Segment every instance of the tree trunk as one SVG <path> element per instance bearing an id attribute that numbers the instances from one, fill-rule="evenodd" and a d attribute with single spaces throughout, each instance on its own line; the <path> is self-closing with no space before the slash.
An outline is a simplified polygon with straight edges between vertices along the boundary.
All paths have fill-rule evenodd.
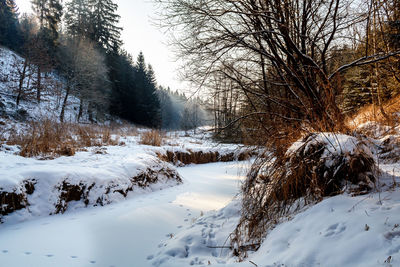
<path id="1" fill-rule="evenodd" d="M 41 70 L 40 66 L 38 66 L 37 71 L 37 102 L 40 103 L 41 99 Z"/>
<path id="2" fill-rule="evenodd" d="M 22 96 L 23 85 L 26 75 L 26 69 L 28 64 L 26 59 L 24 62 L 24 64 L 23 69 L 21 74 L 20 75 L 18 91 L 18 93 L 16 101 L 16 105 L 18 106 L 20 102 L 20 100 Z"/>
<path id="3" fill-rule="evenodd" d="M 79 122 L 81 117 L 82 117 L 83 111 L 83 100 L 81 97 L 80 102 L 80 104 L 79 109 L 77 121 Z"/>
<path id="4" fill-rule="evenodd" d="M 64 116 L 65 110 L 67 103 L 68 97 L 70 93 L 70 86 L 68 85 L 66 89 L 66 94 L 63 101 L 60 117 L 60 122 L 64 122 Z"/>
<path id="5" fill-rule="evenodd" d="M 90 101 L 88 104 L 88 118 L 91 123 L 95 122 L 94 121 L 93 116 L 93 109 L 92 104 Z"/>

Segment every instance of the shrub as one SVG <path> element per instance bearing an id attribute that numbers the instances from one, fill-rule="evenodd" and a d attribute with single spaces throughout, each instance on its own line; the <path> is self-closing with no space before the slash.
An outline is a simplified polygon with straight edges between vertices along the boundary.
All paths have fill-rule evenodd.
<path id="1" fill-rule="evenodd" d="M 113 130 L 108 126 L 92 125 L 84 125 L 69 123 L 59 123 L 49 120 L 42 120 L 44 121 L 30 122 L 23 131 L 15 131 L 9 132 L 9 136 L 7 139 L 7 144 L 20 146 L 20 155 L 24 157 L 35 157 L 39 156 L 43 159 L 51 159 L 60 156 L 73 156 L 75 152 L 81 150 L 85 147 L 112 145 L 118 145 L 120 144 L 118 135 L 113 134 Z M 5 133 L 1 133 L 1 136 L 5 136 Z"/>
<path id="2" fill-rule="evenodd" d="M 141 134 L 140 139 L 140 143 L 145 145 L 156 146 L 161 146 L 161 145 L 163 141 L 163 135 L 160 131 L 156 130 L 150 130 L 152 131 L 147 131 Z"/>
<path id="3" fill-rule="evenodd" d="M 377 170 L 372 154 L 364 142 L 353 137 L 344 135 L 322 134 L 311 134 L 292 145 L 282 157 L 274 158 L 266 156 L 256 161 L 253 165 L 243 186 L 243 204 L 241 221 L 235 231 L 232 241 L 232 247 L 236 248 L 235 254 L 242 257 L 246 256 L 246 250 L 259 246 L 266 234 L 284 217 L 288 216 L 309 204 L 315 203 L 328 196 L 332 196 L 342 193 L 346 190 L 354 194 L 365 194 L 373 188 Z"/>

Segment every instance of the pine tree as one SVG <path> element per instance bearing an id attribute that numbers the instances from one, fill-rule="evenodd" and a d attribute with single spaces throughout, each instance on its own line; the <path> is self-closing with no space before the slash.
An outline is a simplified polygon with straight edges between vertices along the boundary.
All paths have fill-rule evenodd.
<path id="1" fill-rule="evenodd" d="M 32 0 L 32 7 L 39 21 L 40 29 L 46 28 L 50 29 L 55 41 L 58 37 L 58 28 L 62 18 L 63 10 L 60 0 Z"/>
<path id="2" fill-rule="evenodd" d="M 45 14 L 48 27 L 51 31 L 53 36 L 54 36 L 54 40 L 58 39 L 58 35 L 59 25 L 61 21 L 63 13 L 63 7 L 60 2 L 60 0 L 48 0 L 47 5 L 46 14 Z"/>
<path id="3" fill-rule="evenodd" d="M 67 26 L 67 30 L 70 35 L 74 36 L 78 36 L 81 38 L 87 35 L 90 31 L 90 11 L 88 6 L 89 0 L 72 0 L 66 4 L 66 8 L 65 21 Z"/>
<path id="4" fill-rule="evenodd" d="M 0 0 L 0 44 L 8 47 L 12 49 L 17 49 L 21 44 L 21 37 L 19 28 L 18 15 L 18 9 L 16 5 L 14 0 Z"/>
<path id="5" fill-rule="evenodd" d="M 160 106 L 158 98 L 156 92 L 156 82 L 154 72 L 151 66 L 146 67 L 144 56 L 142 52 L 140 52 L 137 59 L 136 68 L 136 77 L 135 81 L 137 88 L 138 92 L 138 123 L 143 125 L 152 127 L 156 127 L 160 125 Z"/>
<path id="6" fill-rule="evenodd" d="M 43 28 L 45 24 L 45 15 L 47 11 L 47 0 L 32 0 L 32 8 L 37 17 L 39 21 L 40 28 Z"/>
<path id="7" fill-rule="evenodd" d="M 88 6 L 89 6 L 91 12 L 90 23 L 92 28 L 91 31 L 91 36 L 92 40 L 100 44 L 109 51 L 113 50 L 116 46 L 120 47 L 122 44 L 120 37 L 122 28 L 117 26 L 119 21 L 120 17 L 116 12 L 118 7 L 112 0 L 89 0 Z"/>

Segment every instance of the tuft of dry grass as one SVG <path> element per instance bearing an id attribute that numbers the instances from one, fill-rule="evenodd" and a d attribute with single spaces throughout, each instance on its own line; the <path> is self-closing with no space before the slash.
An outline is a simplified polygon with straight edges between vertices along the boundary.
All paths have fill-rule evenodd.
<path id="1" fill-rule="evenodd" d="M 396 95 L 398 96 L 393 97 L 389 100 L 383 104 L 383 108 L 388 118 L 385 117 L 378 106 L 374 104 L 367 105 L 359 110 L 356 114 L 347 118 L 346 120 L 346 124 L 350 129 L 354 130 L 360 125 L 364 123 L 374 121 L 379 123 L 382 125 L 388 125 L 392 126 L 396 125 L 400 123 L 400 95 Z"/>
<path id="2" fill-rule="evenodd" d="M 257 249 L 269 231 L 284 218 L 288 218 L 294 213 L 309 204 L 315 203 L 328 196 L 332 196 L 342 193 L 345 185 L 349 185 L 349 191 L 354 194 L 366 194 L 373 188 L 378 169 L 368 150 L 362 141 L 356 143 L 356 150 L 350 154 L 341 152 L 336 154 L 329 152 L 328 143 L 315 140 L 315 135 L 310 134 L 301 141 L 302 145 L 295 150 L 288 152 L 281 157 L 276 158 L 273 154 L 263 156 L 254 163 L 243 186 L 242 217 L 231 239 L 232 247 L 236 248 L 234 254 L 241 257 L 246 257 L 248 249 Z"/>
<path id="3" fill-rule="evenodd" d="M 152 130 L 144 132 L 140 136 L 140 144 L 148 145 L 153 146 L 161 146 L 163 142 L 164 136 L 161 131 L 157 130 Z"/>
<path id="4" fill-rule="evenodd" d="M 98 125 L 86 125 L 70 123 L 60 123 L 48 120 L 29 122 L 24 131 L 12 131 L 8 132 L 8 137 L 6 141 L 7 145 L 16 145 L 20 146 L 20 155 L 24 157 L 40 157 L 43 159 L 50 159 L 62 156 L 73 156 L 78 151 L 82 151 L 86 147 L 114 145 L 123 145 L 118 134 L 126 131 L 114 127 Z"/>

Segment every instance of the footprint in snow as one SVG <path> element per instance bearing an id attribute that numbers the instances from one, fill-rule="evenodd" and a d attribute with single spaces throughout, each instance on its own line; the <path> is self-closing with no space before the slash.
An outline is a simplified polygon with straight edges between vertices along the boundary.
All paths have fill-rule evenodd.
<path id="1" fill-rule="evenodd" d="M 185 223 L 186 222 L 190 221 L 188 219 L 184 219 Z"/>
<path id="2" fill-rule="evenodd" d="M 75 256 L 69 256 L 73 259 L 77 259 L 79 257 Z"/>
<path id="3" fill-rule="evenodd" d="M 183 227 L 182 225 L 181 225 L 176 227 L 179 229 Z"/>
<path id="4" fill-rule="evenodd" d="M 95 264 L 97 262 L 93 260 L 89 262 L 92 264 Z"/>
<path id="5" fill-rule="evenodd" d="M 332 236 L 337 235 L 345 231 L 346 230 L 346 226 L 343 224 L 336 223 L 328 227 L 326 231 L 325 237 L 329 237 Z"/>
<path id="6" fill-rule="evenodd" d="M 31 255 L 33 253 L 31 252 L 24 252 L 25 255 Z"/>
<path id="7" fill-rule="evenodd" d="M 147 260 L 152 260 L 154 257 L 154 255 L 149 255 L 148 257 L 147 255 Z"/>
<path id="8" fill-rule="evenodd" d="M 48 222 L 46 222 L 44 223 L 40 224 L 44 226 L 51 224 Z"/>
<path id="9" fill-rule="evenodd" d="M 2 250 L 3 253 L 8 253 L 8 250 Z"/>
<path id="10" fill-rule="evenodd" d="M 46 254 L 48 255 L 44 255 L 49 258 L 54 257 L 54 255 L 52 254 Z"/>

